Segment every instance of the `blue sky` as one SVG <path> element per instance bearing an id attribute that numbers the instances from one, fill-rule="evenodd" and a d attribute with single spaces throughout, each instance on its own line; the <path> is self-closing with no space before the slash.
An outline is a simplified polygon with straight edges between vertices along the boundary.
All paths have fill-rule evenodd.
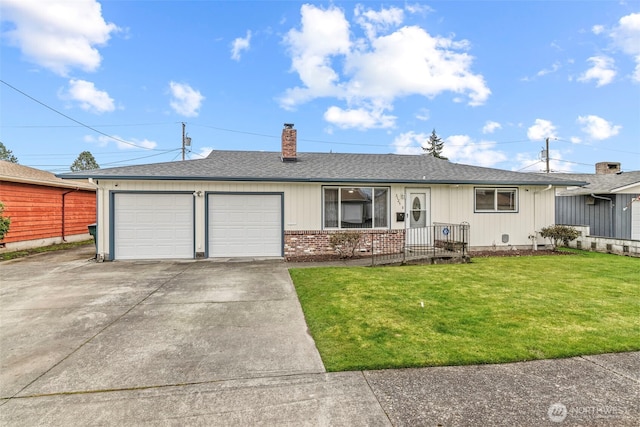
<path id="1" fill-rule="evenodd" d="M 0 6 L 0 139 L 23 165 L 64 173 L 81 151 L 90 151 L 102 167 L 181 160 L 182 122 L 193 141 L 186 158 L 200 158 L 212 150 L 246 150 L 279 151 L 282 123 L 296 124 L 299 152 L 421 153 L 433 128 L 445 142 L 444 153 L 452 162 L 530 172 L 544 171 L 541 151 L 549 137 L 552 172 L 592 173 L 598 161 L 618 161 L 624 170 L 640 170 L 640 3 L 636 1 L 483 1 L 386 2 L 210 1 L 60 1 L 4 0 Z"/>

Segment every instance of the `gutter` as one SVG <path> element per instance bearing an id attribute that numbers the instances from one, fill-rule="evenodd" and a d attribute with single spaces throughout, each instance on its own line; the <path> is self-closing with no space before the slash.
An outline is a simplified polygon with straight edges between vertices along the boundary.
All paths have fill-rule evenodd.
<path id="1" fill-rule="evenodd" d="M 361 178 L 315 177 L 308 178 L 304 177 L 242 176 L 196 176 L 162 175 L 76 175 L 62 175 L 55 175 L 63 179 L 70 179 L 119 180 L 149 181 L 168 180 L 191 181 L 220 182 L 273 182 L 330 183 L 368 183 L 391 184 L 406 184 L 417 185 L 424 184 L 463 185 L 486 185 L 519 186 L 525 185 L 538 186 L 542 185 L 563 186 L 583 186 L 589 183 L 578 181 L 552 181 L 548 180 L 542 181 L 476 179 L 460 179 L 456 180 L 423 178 L 413 179 L 400 178 L 396 179 L 384 178 Z"/>

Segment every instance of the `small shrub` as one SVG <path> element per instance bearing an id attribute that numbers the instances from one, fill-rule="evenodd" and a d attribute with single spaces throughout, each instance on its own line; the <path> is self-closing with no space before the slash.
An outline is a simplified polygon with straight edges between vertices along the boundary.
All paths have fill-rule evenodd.
<path id="1" fill-rule="evenodd" d="M 2 202 L 0 202 L 0 240 L 3 240 L 6 234 L 9 230 L 9 225 L 10 227 L 11 220 L 9 217 L 5 217 L 3 216 L 4 206 Z"/>
<path id="2" fill-rule="evenodd" d="M 551 239 L 554 247 L 558 247 L 558 243 L 561 242 L 564 246 L 568 246 L 570 242 L 574 240 L 581 235 L 580 231 L 572 227 L 563 225 L 555 225 L 542 228 L 540 232 L 541 237 Z"/>
<path id="3" fill-rule="evenodd" d="M 355 252 L 359 247 L 361 235 L 359 232 L 355 232 L 338 232 L 331 235 L 329 239 L 329 243 L 332 249 L 336 250 L 341 258 L 350 258 L 354 256 Z"/>

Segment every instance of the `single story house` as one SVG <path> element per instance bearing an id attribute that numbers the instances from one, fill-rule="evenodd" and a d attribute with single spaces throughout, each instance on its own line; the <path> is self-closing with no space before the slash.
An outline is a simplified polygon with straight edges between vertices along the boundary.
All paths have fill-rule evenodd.
<path id="1" fill-rule="evenodd" d="M 458 164 L 426 155 L 307 153 L 297 153 L 297 129 L 286 123 L 282 133 L 282 152 L 240 151 L 214 151 L 204 159 L 102 169 L 57 175 L 62 178 L 88 179 L 98 186 L 98 203 L 97 258 L 105 260 L 171 258 L 284 257 L 288 259 L 311 258 L 333 252 L 329 244 L 330 234 L 346 230 L 356 230 L 362 233 L 364 246 L 376 251 L 393 251 L 411 243 L 411 230 L 437 223 L 467 223 L 470 228 L 470 247 L 529 248 L 536 244 L 537 230 L 554 223 L 555 203 L 554 188 L 585 184 L 551 175 L 545 176 Z"/>
<path id="2" fill-rule="evenodd" d="M 87 240 L 91 238 L 87 226 L 96 222 L 96 186 L 84 180 L 63 180 L 48 172 L 10 162 L 0 160 L 0 201 L 4 206 L 3 216 L 11 218 L 9 231 L 0 242 L 0 248 L 2 252 L 27 249 L 59 243 Z"/>
<path id="3" fill-rule="evenodd" d="M 640 240 L 640 171 L 622 172 L 620 162 L 598 162 L 596 166 L 596 174 L 561 174 L 563 178 L 587 182 L 586 186 L 558 189 L 556 200 L 556 211 L 555 222 L 559 224 L 579 226 L 589 226 L 590 235 L 620 239 Z"/>

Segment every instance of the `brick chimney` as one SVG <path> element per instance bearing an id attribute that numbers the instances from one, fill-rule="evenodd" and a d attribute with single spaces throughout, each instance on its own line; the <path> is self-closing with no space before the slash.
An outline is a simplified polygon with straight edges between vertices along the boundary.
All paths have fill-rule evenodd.
<path id="1" fill-rule="evenodd" d="M 297 160 L 297 130 L 293 128 L 294 124 L 290 123 L 285 123 L 284 128 L 282 132 L 282 162 L 291 162 Z"/>
<path id="2" fill-rule="evenodd" d="M 621 164 L 618 162 L 598 162 L 600 163 L 596 163 L 595 170 L 596 168 L 596 174 L 615 174 L 620 172 L 621 170 Z"/>

